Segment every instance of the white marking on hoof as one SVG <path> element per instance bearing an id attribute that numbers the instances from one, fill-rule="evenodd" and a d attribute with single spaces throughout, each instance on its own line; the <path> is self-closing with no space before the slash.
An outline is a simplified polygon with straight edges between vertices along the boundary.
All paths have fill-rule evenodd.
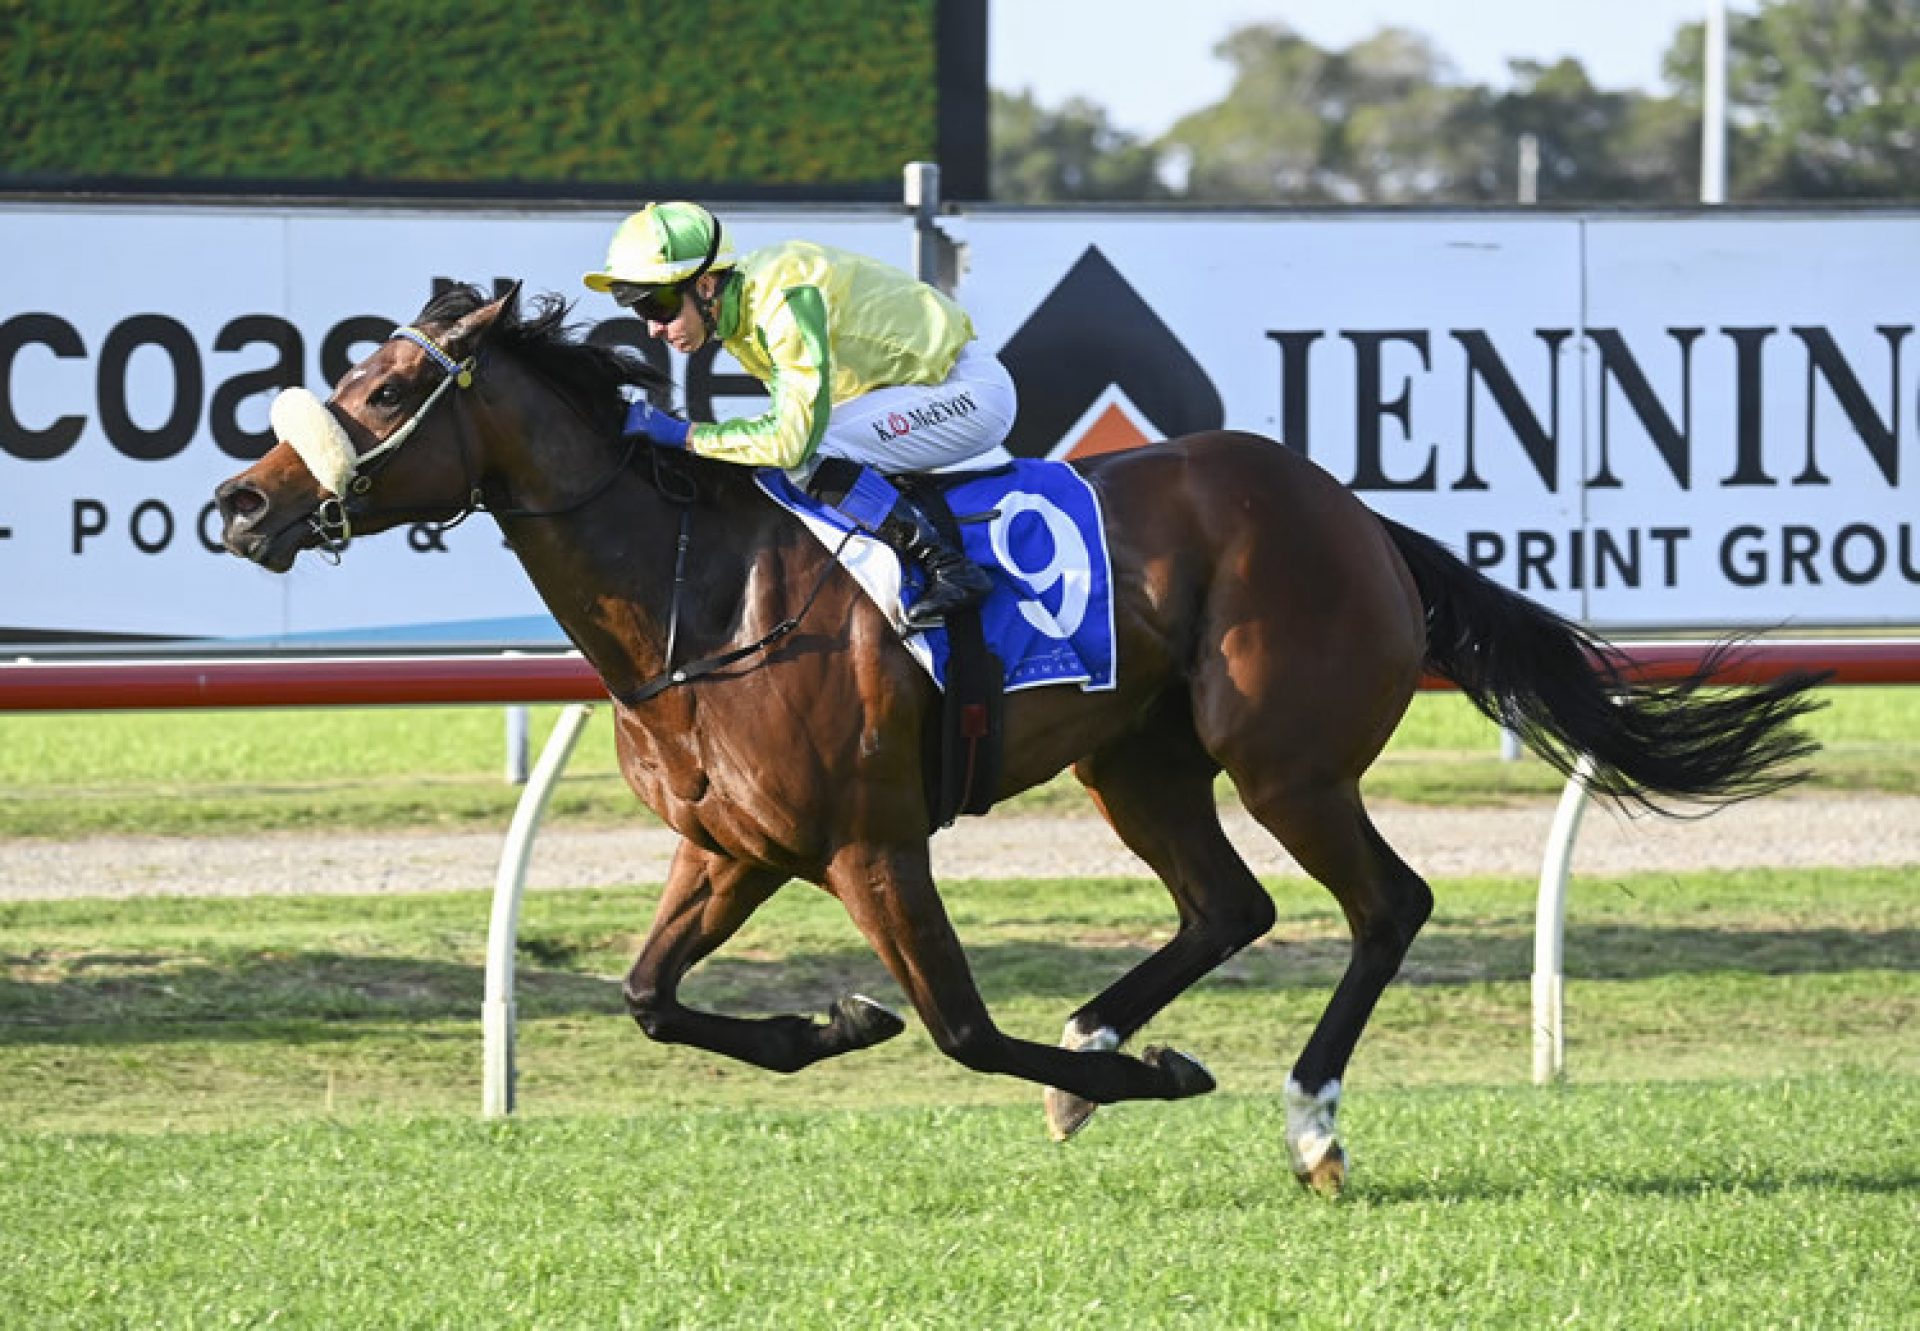
<path id="1" fill-rule="evenodd" d="M 1287 1119 L 1286 1143 L 1293 1169 L 1297 1176 L 1304 1178 L 1312 1174 L 1329 1155 L 1340 1150 L 1335 1123 L 1341 1092 L 1339 1080 L 1331 1080 L 1311 1096 L 1289 1077 L 1284 1090 Z"/>
<path id="2" fill-rule="evenodd" d="M 847 994 L 848 1001 L 858 1004 L 867 1009 L 876 1010 L 896 1020 L 900 1020 L 898 1014 L 885 1005 L 863 994 L 856 992 Z"/>
<path id="3" fill-rule="evenodd" d="M 1070 1020 L 1065 1026 L 1061 1042 L 1061 1047 L 1077 1052 L 1089 1051 L 1100 1052 L 1111 1052 L 1118 1049 L 1122 1042 L 1115 1031 L 1105 1026 L 1089 1031 L 1082 1029 L 1075 1020 Z"/>
<path id="4" fill-rule="evenodd" d="M 1044 1093 L 1044 1104 L 1051 1137 L 1057 1142 L 1063 1142 L 1080 1130 L 1099 1106 L 1073 1093 L 1050 1087 Z M 1060 1047 L 1072 1052 L 1112 1052 L 1120 1047 L 1121 1039 L 1111 1028 L 1101 1027 L 1091 1030 L 1082 1029 L 1076 1021 L 1069 1020 L 1064 1029 Z"/>
<path id="5" fill-rule="evenodd" d="M 1050 1138 L 1056 1142 L 1064 1142 L 1077 1133 L 1090 1119 L 1099 1106 L 1069 1092 L 1050 1087 L 1044 1090 L 1043 1102 Z"/>

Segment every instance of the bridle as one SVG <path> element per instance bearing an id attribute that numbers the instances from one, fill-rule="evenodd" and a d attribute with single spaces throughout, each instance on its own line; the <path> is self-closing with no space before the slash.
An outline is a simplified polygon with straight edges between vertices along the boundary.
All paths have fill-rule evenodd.
<path id="1" fill-rule="evenodd" d="M 372 448 L 360 454 L 353 447 L 333 410 L 305 388 L 287 388 L 276 398 L 269 415 L 277 436 L 286 440 L 322 487 L 331 492 L 307 519 L 318 536 L 320 555 L 337 563 L 353 537 L 353 520 L 379 512 L 365 503 L 376 475 L 387 466 L 453 386 L 465 391 L 473 386 L 481 362 L 477 354 L 458 360 L 417 326 L 398 327 L 388 339 L 412 342 L 444 373 L 407 420 Z M 463 475 L 467 478 L 464 501 L 451 519 L 426 520 L 436 534 L 457 526 L 477 511 L 491 511 L 496 518 L 549 518 L 569 514 L 601 497 L 631 465 L 640 439 L 631 437 L 618 461 L 581 495 L 553 509 L 490 509 L 474 474 L 466 417 L 455 417 Z"/>
<path id="2" fill-rule="evenodd" d="M 331 493 L 307 519 L 320 537 L 322 555 L 336 562 L 351 540 L 353 518 L 375 512 L 363 504 L 378 471 L 387 465 L 453 385 L 464 391 L 472 387 L 481 364 L 477 355 L 459 361 L 419 328 L 409 325 L 397 329 L 389 337 L 414 343 L 445 373 L 409 418 L 369 451 L 357 454 L 333 410 L 305 388 L 288 388 L 276 397 L 269 415 L 277 436 L 287 441 L 317 481 Z M 795 630 L 824 588 L 854 530 L 850 529 L 823 568 L 798 610 L 755 641 L 675 668 L 674 664 L 690 543 L 690 523 L 697 492 L 689 479 L 662 465 L 660 448 L 652 449 L 655 489 L 681 509 L 662 672 L 632 689 L 613 694 L 620 703 L 633 708 L 672 688 L 706 676 L 770 648 Z M 631 465 L 641 436 L 631 436 L 619 460 L 580 496 L 549 510 L 488 508 L 479 484 L 473 483 L 465 414 L 456 417 L 463 471 L 469 480 L 465 502 L 452 519 L 431 524 L 443 532 L 483 509 L 500 518 L 550 518 L 569 514 L 597 500 Z"/>

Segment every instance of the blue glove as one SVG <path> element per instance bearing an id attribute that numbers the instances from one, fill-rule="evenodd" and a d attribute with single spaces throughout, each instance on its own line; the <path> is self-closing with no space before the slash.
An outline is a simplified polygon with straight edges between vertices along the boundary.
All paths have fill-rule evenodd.
<path id="1" fill-rule="evenodd" d="M 630 403 L 622 430 L 623 436 L 641 435 L 654 442 L 665 445 L 684 448 L 691 428 L 689 422 L 671 413 L 655 408 L 643 398 Z"/>

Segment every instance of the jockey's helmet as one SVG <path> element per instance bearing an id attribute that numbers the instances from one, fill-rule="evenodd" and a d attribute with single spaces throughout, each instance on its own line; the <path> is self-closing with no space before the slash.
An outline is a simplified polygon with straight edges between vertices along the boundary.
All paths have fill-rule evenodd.
<path id="1" fill-rule="evenodd" d="M 683 283 L 704 272 L 731 268 L 737 260 L 732 245 L 716 218 L 706 208 L 692 202 L 653 202 L 625 219 L 613 235 L 604 269 L 583 275 L 586 287 L 605 294 L 617 283 L 653 287 Z"/>

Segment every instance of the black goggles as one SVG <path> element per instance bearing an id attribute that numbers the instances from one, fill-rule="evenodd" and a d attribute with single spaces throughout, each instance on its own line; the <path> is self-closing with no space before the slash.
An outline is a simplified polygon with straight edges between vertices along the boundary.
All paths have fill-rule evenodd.
<path id="1" fill-rule="evenodd" d="M 711 266 L 717 256 L 723 232 L 718 218 L 708 213 L 712 226 L 708 251 L 696 270 L 678 282 L 652 286 L 615 281 L 610 284 L 609 293 L 619 306 L 633 311 L 649 321 L 661 323 L 671 322 L 681 310 L 685 293 Z"/>
<path id="2" fill-rule="evenodd" d="M 667 323 L 677 317 L 682 306 L 686 284 L 679 283 L 663 286 L 647 286 L 618 282 L 610 284 L 609 293 L 617 304 L 652 322 Z"/>

